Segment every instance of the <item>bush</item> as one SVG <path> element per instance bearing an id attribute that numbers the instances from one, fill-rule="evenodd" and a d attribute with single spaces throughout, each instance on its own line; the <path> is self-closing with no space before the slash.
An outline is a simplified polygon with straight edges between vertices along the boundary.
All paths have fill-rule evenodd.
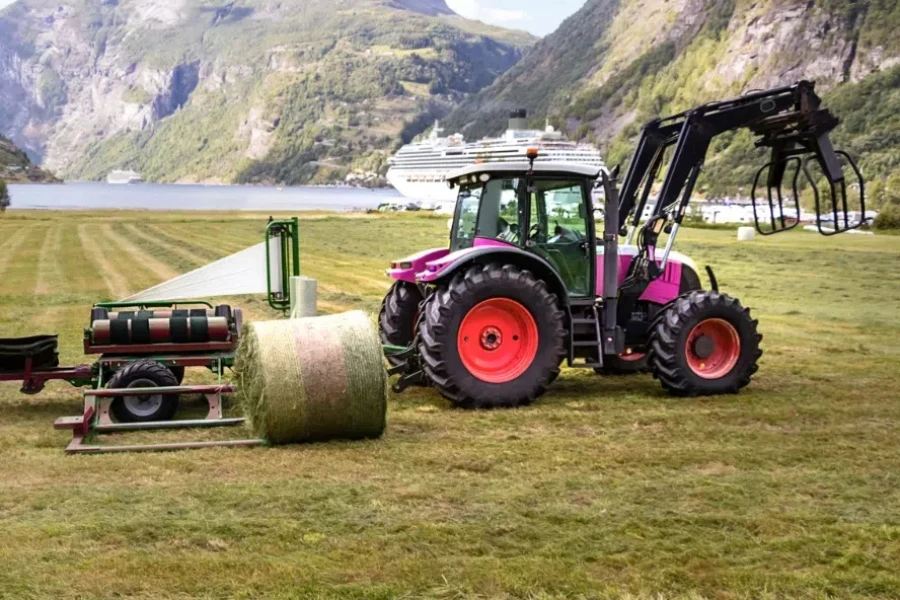
<path id="1" fill-rule="evenodd" d="M 4 211 L 10 204 L 10 197 L 7 186 L 6 181 L 0 177 L 0 211 Z"/>
<path id="2" fill-rule="evenodd" d="M 896 205 L 890 205 L 882 208 L 874 222 L 874 227 L 879 230 L 896 229 L 900 229 L 900 206 Z"/>

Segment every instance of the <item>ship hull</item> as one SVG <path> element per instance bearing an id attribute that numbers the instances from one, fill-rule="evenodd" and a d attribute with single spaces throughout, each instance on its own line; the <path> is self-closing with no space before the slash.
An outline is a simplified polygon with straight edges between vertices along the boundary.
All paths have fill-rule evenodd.
<path id="1" fill-rule="evenodd" d="M 448 184 L 443 180 L 443 174 L 435 174 L 431 177 L 425 176 L 419 171 L 413 174 L 392 167 L 387 174 L 387 180 L 399 193 L 408 198 L 428 202 L 455 202 L 457 194 L 457 190 L 449 188 Z M 417 180 L 412 180 L 411 175 Z"/>

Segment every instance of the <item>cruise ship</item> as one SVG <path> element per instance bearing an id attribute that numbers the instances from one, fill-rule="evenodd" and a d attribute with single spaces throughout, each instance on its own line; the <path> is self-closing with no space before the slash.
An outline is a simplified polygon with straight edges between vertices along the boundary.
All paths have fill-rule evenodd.
<path id="1" fill-rule="evenodd" d="M 539 161 L 583 164 L 604 168 L 600 153 L 593 145 L 575 143 L 565 139 L 563 135 L 548 124 L 545 130 L 529 130 L 526 125 L 527 111 L 519 109 L 510 114 L 509 126 L 503 137 L 486 139 L 468 144 L 459 133 L 441 138 L 442 130 L 437 122 L 427 139 L 403 146 L 389 161 L 388 182 L 403 195 L 411 199 L 435 203 L 455 201 L 456 191 L 449 188 L 446 182 L 446 175 L 459 168 L 479 162 L 524 161 L 527 149 L 533 147 L 539 148 Z"/>
<path id="2" fill-rule="evenodd" d="M 107 177 L 107 183 L 112 184 L 127 184 L 142 183 L 143 180 L 140 174 L 132 170 L 112 170 Z"/>

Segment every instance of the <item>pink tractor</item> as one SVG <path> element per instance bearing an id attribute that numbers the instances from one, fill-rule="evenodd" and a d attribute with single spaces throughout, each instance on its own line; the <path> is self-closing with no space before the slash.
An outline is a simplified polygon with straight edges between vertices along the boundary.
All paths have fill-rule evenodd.
<path id="1" fill-rule="evenodd" d="M 650 372 L 673 395 L 707 395 L 737 392 L 749 383 L 762 353 L 756 321 L 739 301 L 719 292 L 713 269 L 706 267 L 711 289 L 703 290 L 697 265 L 672 249 L 712 137 L 727 131 L 746 127 L 758 136 L 758 145 L 772 148 L 773 160 L 759 171 L 752 196 L 757 209 L 756 192 L 765 173 L 766 200 L 757 216 L 757 229 L 764 235 L 792 229 L 799 221 L 800 173 L 804 174 L 815 195 L 817 222 L 823 234 L 838 233 L 863 224 L 850 221 L 844 165 L 848 165 L 858 180 L 860 214 L 865 214 L 863 180 L 850 156 L 833 150 L 827 135 L 839 122 L 820 106 L 812 83 L 803 82 L 708 105 L 646 124 L 620 191 L 617 185 L 618 167 L 611 174 L 591 167 L 540 160 L 538 149 L 528 149 L 527 161 L 473 164 L 449 176 L 450 185 L 459 188 L 449 247 L 427 250 L 392 263 L 388 273 L 396 281 L 385 298 L 380 315 L 381 336 L 398 379 L 395 390 L 417 384 L 431 385 L 458 407 L 510 407 L 532 403 L 559 375 L 562 362 L 604 374 Z M 593 192 L 599 177 L 604 194 L 603 207 L 594 207 Z M 820 201 L 818 187 L 831 186 L 831 199 Z M 669 161 L 660 187 L 656 184 L 667 156 Z M 786 195 L 782 182 L 788 172 L 792 183 Z M 810 169 L 810 163 L 821 170 L 818 180 Z M 594 223 L 602 218 L 603 231 L 597 231 Z"/>

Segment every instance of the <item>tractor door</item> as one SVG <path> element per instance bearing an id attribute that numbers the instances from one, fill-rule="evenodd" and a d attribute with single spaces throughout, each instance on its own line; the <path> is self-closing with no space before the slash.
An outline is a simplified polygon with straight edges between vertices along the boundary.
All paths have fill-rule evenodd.
<path id="1" fill-rule="evenodd" d="M 543 258 L 556 269 L 572 297 L 587 297 L 593 294 L 594 263 L 595 259 L 591 254 L 593 235 L 593 221 L 588 213 L 587 195 L 589 190 L 584 181 L 571 178 L 561 179 L 536 177 L 530 180 L 527 191 L 529 210 L 528 237 L 525 243 L 525 249 Z"/>

